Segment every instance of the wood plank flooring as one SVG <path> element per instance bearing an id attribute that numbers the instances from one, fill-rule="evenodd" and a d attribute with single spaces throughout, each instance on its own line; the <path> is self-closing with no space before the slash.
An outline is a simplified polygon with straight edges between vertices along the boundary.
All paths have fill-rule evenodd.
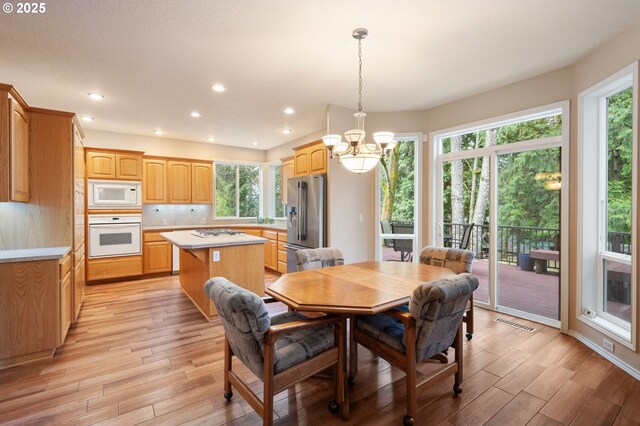
<path id="1" fill-rule="evenodd" d="M 223 331 L 219 322 L 208 323 L 180 290 L 178 276 L 88 287 L 79 320 L 53 359 L 0 372 L 0 424 L 129 425 L 137 424 L 252 425 L 261 423 L 257 415 L 237 392 L 230 403 L 223 399 Z M 452 395 L 452 380 L 419 391 L 419 410 L 415 422 L 419 425 L 558 425 L 640 425 L 640 383 L 571 337 L 563 335 L 554 329 L 520 320 L 537 328 L 534 334 L 495 323 L 495 317 L 512 318 L 477 308 L 474 340 L 464 343 L 465 378 L 459 398 Z M 275 400 L 276 424 L 289 425 L 379 425 L 400 424 L 405 411 L 405 377 L 400 371 L 363 349 L 359 353 L 359 373 L 354 387 L 350 388 L 351 416 L 347 423 L 326 409 L 331 396 L 330 381 L 314 378 L 280 393 Z M 261 383 L 254 376 L 251 388 L 261 390 Z M 285 310 L 284 306 L 275 304 L 268 308 L 273 312 Z M 243 377 L 251 380 L 253 374 L 240 368 Z M 278 277 L 267 273 L 266 285 Z"/>

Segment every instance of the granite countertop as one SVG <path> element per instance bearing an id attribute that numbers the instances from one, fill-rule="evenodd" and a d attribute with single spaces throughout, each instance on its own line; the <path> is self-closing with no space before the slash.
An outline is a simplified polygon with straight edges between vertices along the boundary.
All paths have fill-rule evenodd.
<path id="1" fill-rule="evenodd" d="M 144 226 L 142 231 L 165 231 L 180 230 L 203 229 L 224 229 L 228 228 L 232 229 L 245 228 L 252 228 L 279 231 L 286 231 L 286 227 L 282 227 L 272 224 L 231 224 L 227 225 L 221 224 L 210 224 L 206 225 L 178 225 Z"/>
<path id="2" fill-rule="evenodd" d="M 246 234 L 238 235 L 223 235 L 203 238 L 192 234 L 191 231 L 175 231 L 171 232 L 164 232 L 160 235 L 181 249 L 193 249 L 213 247 L 218 247 L 242 245 L 263 244 L 267 239 Z"/>
<path id="3" fill-rule="evenodd" d="M 50 247 L 40 248 L 24 249 L 0 250 L 0 263 L 49 260 L 61 259 L 71 252 L 71 247 L 67 246 L 65 247 Z"/>

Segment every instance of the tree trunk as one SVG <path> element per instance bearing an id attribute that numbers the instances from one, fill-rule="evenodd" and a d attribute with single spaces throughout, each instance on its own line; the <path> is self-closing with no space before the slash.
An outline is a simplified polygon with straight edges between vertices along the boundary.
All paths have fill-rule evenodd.
<path id="1" fill-rule="evenodd" d="M 381 188 L 383 195 L 383 199 L 380 220 L 392 220 L 393 210 L 397 186 L 398 164 L 398 157 L 399 143 L 394 148 L 388 155 L 386 159 L 381 159 L 380 163 L 382 167 L 383 175 L 380 181 Z"/>
<path id="2" fill-rule="evenodd" d="M 473 223 L 473 215 L 476 202 L 476 195 L 477 183 L 476 185 L 477 177 L 478 157 L 474 157 L 473 161 L 473 165 L 471 171 L 471 185 L 470 196 L 469 215 L 467 223 Z M 478 149 L 480 141 L 479 133 L 476 131 L 475 145 L 475 149 Z"/>
<path id="3" fill-rule="evenodd" d="M 474 211 L 473 216 L 473 223 L 480 226 L 484 224 L 486 207 L 488 206 L 490 187 L 490 164 L 488 156 L 484 156 L 482 160 L 482 167 Z M 497 138 L 498 129 L 491 129 L 486 130 L 485 147 L 495 145 Z"/>
<path id="4" fill-rule="evenodd" d="M 464 223 L 464 201 L 463 178 L 463 164 L 462 160 L 453 160 L 450 165 L 451 181 L 451 193 L 452 223 L 457 224 Z M 459 152 L 462 148 L 462 135 L 451 137 L 451 152 Z"/>

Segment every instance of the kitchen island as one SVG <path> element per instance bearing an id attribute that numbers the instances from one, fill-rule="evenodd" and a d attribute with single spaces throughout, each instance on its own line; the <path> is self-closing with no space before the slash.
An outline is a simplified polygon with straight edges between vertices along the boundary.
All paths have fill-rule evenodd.
<path id="1" fill-rule="evenodd" d="M 166 232 L 159 234 L 180 249 L 180 278 L 181 288 L 203 314 L 207 320 L 212 321 L 218 315 L 213 303 L 204 292 L 204 284 L 210 278 L 216 276 L 224 277 L 235 284 L 247 289 L 260 296 L 264 296 L 264 244 L 267 240 L 261 237 L 240 233 L 232 235 L 224 232 L 217 235 L 196 235 L 195 230 Z"/>

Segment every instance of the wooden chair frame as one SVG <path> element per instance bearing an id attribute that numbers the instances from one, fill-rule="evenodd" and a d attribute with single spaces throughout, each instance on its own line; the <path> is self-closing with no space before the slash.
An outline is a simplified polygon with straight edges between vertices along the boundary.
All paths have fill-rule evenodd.
<path id="1" fill-rule="evenodd" d="M 273 399 L 276 394 L 291 386 L 308 378 L 328 368 L 333 368 L 334 392 L 334 400 L 329 404 L 329 408 L 333 413 L 341 409 L 342 417 L 346 420 L 346 413 L 344 377 L 344 356 L 345 352 L 343 335 L 346 330 L 343 316 L 332 315 L 270 326 L 264 336 L 264 346 L 263 397 L 262 401 L 232 369 L 233 352 L 225 334 L 224 347 L 224 397 L 229 401 L 233 395 L 232 384 L 263 420 L 263 425 L 273 425 Z M 334 324 L 335 342 L 334 347 L 292 367 L 278 374 L 274 374 L 274 364 L 275 344 L 279 337 L 295 331 L 319 326 L 325 324 Z M 265 298 L 266 303 L 273 301 Z"/>
<path id="2" fill-rule="evenodd" d="M 403 322 L 405 329 L 406 353 L 402 353 L 354 327 L 358 318 L 352 317 L 350 327 L 350 373 L 349 382 L 353 385 L 357 371 L 358 365 L 357 361 L 358 343 L 401 370 L 406 374 L 407 394 L 407 413 L 403 420 L 404 424 L 413 424 L 413 419 L 417 412 L 417 387 L 427 384 L 437 384 L 452 375 L 455 376 L 453 391 L 456 396 L 463 391 L 460 387 L 463 377 L 462 322 L 459 326 L 452 346 L 455 350 L 455 357 L 454 362 L 448 364 L 448 358 L 443 354 L 438 354 L 431 358 L 438 360 L 447 365 L 432 374 L 422 377 L 418 382 L 416 368 L 416 328 L 415 319 L 407 312 L 387 311 L 383 313 Z"/>

